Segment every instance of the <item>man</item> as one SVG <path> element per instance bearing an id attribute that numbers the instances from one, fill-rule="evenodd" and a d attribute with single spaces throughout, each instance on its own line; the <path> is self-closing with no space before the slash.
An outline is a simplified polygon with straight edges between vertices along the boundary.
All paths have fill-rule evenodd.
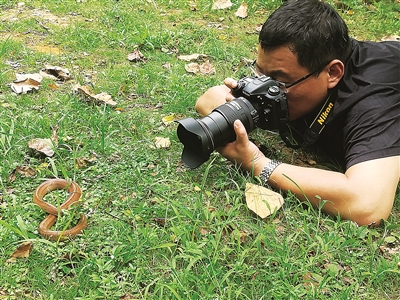
<path id="1" fill-rule="evenodd" d="M 349 38 L 346 24 L 338 14 L 329 4 L 315 0 L 287 1 L 269 17 L 263 26 L 259 36 L 258 56 L 253 66 L 259 75 L 266 75 L 283 83 L 282 88 L 286 89 L 290 121 L 288 125 L 306 139 L 299 144 L 314 144 L 330 155 L 344 161 L 345 173 L 296 166 L 279 162 L 266 157 L 249 139 L 243 124 L 237 119 L 234 124 L 237 140 L 217 150 L 225 157 L 241 166 L 244 170 L 251 171 L 263 181 L 274 188 L 295 193 L 300 199 L 310 201 L 315 208 L 324 200 L 323 212 L 354 221 L 361 225 L 379 223 L 381 219 L 387 219 L 391 211 L 400 175 L 400 54 L 398 42 L 360 42 Z M 212 87 L 197 100 L 196 109 L 201 115 L 207 115 L 216 107 L 233 99 L 231 89 L 237 86 L 237 81 L 227 78 L 223 86 Z M 322 113 L 326 113 L 320 122 L 322 130 L 316 140 L 307 141 L 307 129 Z"/>

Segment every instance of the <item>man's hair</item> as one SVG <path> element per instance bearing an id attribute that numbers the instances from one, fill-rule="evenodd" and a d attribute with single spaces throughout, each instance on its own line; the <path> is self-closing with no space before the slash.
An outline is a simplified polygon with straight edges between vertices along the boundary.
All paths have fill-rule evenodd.
<path id="1" fill-rule="evenodd" d="M 346 24 L 337 12 L 327 3 L 316 0 L 291 0 L 286 2 L 279 8 L 271 14 L 264 24 L 259 36 L 259 42 L 263 50 L 268 51 L 280 46 L 288 46 L 291 51 L 297 55 L 299 65 L 303 66 L 311 72 L 318 70 L 319 73 L 325 65 L 334 59 L 338 59 L 345 63 L 351 51 L 351 41 L 348 35 L 348 29 Z"/>

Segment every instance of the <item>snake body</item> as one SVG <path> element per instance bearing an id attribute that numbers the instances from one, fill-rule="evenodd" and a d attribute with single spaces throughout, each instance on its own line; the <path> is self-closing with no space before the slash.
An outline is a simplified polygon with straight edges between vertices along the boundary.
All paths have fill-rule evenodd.
<path id="1" fill-rule="evenodd" d="M 33 197 L 33 202 L 49 214 L 39 225 L 38 227 L 40 234 L 47 238 L 57 241 L 58 240 L 63 240 L 74 237 L 76 235 L 81 233 L 87 226 L 87 217 L 82 213 L 78 224 L 72 228 L 62 231 L 49 230 L 57 220 L 58 213 L 62 214 L 62 211 L 68 208 L 79 200 L 82 194 L 80 187 L 74 182 L 70 182 L 63 179 L 52 179 L 42 183 L 35 191 Z M 65 189 L 68 191 L 69 195 L 66 201 L 58 208 L 51 204 L 44 201 L 43 197 L 50 192 L 57 189 Z"/>

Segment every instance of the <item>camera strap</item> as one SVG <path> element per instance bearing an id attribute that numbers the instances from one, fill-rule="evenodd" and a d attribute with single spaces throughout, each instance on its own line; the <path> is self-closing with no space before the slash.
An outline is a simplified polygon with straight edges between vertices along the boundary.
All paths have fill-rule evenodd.
<path id="1" fill-rule="evenodd" d="M 330 93 L 327 98 L 324 104 L 318 113 L 313 121 L 303 134 L 303 142 L 300 144 L 296 142 L 290 133 L 286 129 L 285 132 L 280 132 L 281 137 L 287 145 L 293 148 L 299 148 L 304 146 L 308 146 L 316 142 L 319 136 L 325 127 L 328 118 L 333 110 L 334 105 L 334 101 L 330 100 L 332 92 Z"/>
<path id="2" fill-rule="evenodd" d="M 321 133 L 325 127 L 327 121 L 329 116 L 333 110 L 334 104 L 334 102 L 330 100 L 331 96 L 332 93 L 330 93 L 321 109 L 314 120 L 306 131 L 303 137 L 304 141 L 303 144 L 307 146 L 312 144 L 315 143 Z"/>

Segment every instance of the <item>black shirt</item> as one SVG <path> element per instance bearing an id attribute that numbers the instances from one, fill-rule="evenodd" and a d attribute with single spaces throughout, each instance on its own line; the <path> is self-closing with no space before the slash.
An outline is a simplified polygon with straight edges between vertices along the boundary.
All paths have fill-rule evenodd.
<path id="1" fill-rule="evenodd" d="M 326 125 L 315 144 L 324 153 L 336 161 L 341 162 L 346 169 L 358 163 L 374 159 L 400 155 L 400 42 L 362 42 L 353 40 L 353 49 L 350 57 L 346 63 L 344 76 L 332 92 L 331 98 L 334 102 L 334 107 L 326 122 Z M 307 116 L 290 124 L 293 130 L 299 133 L 305 131 L 305 127 L 315 118 L 317 113 L 313 112 Z"/>

